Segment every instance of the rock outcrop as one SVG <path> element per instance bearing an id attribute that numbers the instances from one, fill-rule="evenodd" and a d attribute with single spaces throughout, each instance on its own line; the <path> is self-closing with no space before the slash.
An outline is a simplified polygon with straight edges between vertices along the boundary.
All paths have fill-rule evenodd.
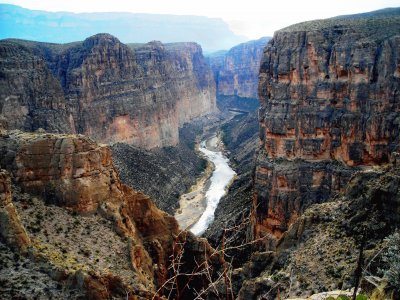
<path id="1" fill-rule="evenodd" d="M 94 212 L 105 199 L 120 201 L 123 195 L 121 191 L 121 184 L 112 163 L 110 149 L 104 145 L 99 145 L 84 136 L 78 137 L 74 135 L 55 135 L 43 133 L 31 134 L 16 131 L 7 135 L 7 138 L 0 138 L 1 157 L 0 164 L 7 167 L 14 175 L 15 179 L 25 192 L 41 195 L 50 203 L 56 204 L 80 212 Z"/>
<path id="2" fill-rule="evenodd" d="M 259 150 L 256 166 L 253 224 L 257 238 L 270 234 L 279 238 L 309 205 L 326 201 L 332 195 L 343 190 L 351 175 L 356 169 L 387 163 L 391 152 L 399 150 L 400 138 L 400 9 L 389 9 L 368 14 L 341 17 L 298 24 L 278 31 L 265 49 L 260 70 L 259 95 L 261 106 L 259 117 L 261 146 Z"/>
<path id="3" fill-rule="evenodd" d="M 372 170 L 363 171 L 355 174 L 343 191 L 325 203 L 312 205 L 292 224 L 279 241 L 275 252 L 255 253 L 250 261 L 238 272 L 237 279 L 242 280 L 243 284 L 239 285 L 238 299 L 254 299 L 263 295 L 268 295 L 265 299 L 275 299 L 280 296 L 284 298 L 308 298 L 311 294 L 337 290 L 346 291 L 354 286 L 357 266 L 359 262 L 360 249 L 363 249 L 361 292 L 370 296 L 375 288 L 370 282 L 387 283 L 387 289 L 399 290 L 398 286 L 390 286 L 383 274 L 394 266 L 384 259 L 388 249 L 388 238 L 397 233 L 400 222 L 400 170 L 398 162 L 395 166 L 376 167 Z M 391 254 L 394 259 L 398 259 L 398 251 Z M 390 298 L 396 298 L 399 294 L 393 294 Z"/>
<path id="4" fill-rule="evenodd" d="M 0 239 L 5 241 L 9 246 L 17 250 L 24 252 L 26 251 L 31 242 L 24 228 L 21 223 L 19 216 L 12 202 L 12 197 L 11 180 L 9 174 L 4 170 L 0 170 Z"/>
<path id="5" fill-rule="evenodd" d="M 260 62 L 263 54 L 263 50 L 270 38 L 268 37 L 264 37 L 256 40 L 240 44 L 232 48 L 227 53 L 217 53 L 207 58 L 210 66 L 214 73 L 217 90 L 217 95 L 226 96 L 238 96 L 244 98 L 257 98 L 258 77 L 259 73 Z"/>
<path id="6" fill-rule="evenodd" d="M 9 246 L 25 251 L 29 244 L 33 264 L 41 263 L 46 271 L 64 286 L 74 286 L 92 299 L 107 299 L 129 295 L 130 299 L 147 299 L 170 292 L 192 298 L 196 290 L 206 287 L 208 278 L 216 281 L 218 274 L 213 273 L 224 266 L 223 258 L 211 248 L 204 239 L 198 239 L 188 232 L 181 232 L 175 219 L 157 208 L 149 197 L 121 183 L 112 163 L 110 149 L 80 135 L 58 135 L 46 133 L 23 133 L 19 131 L 11 131 L 0 135 L 0 167 L 10 172 L 15 188 L 15 201 L 11 201 L 10 188 L 10 177 L 4 172 L 0 172 L 1 220 L 0 237 Z"/>
<path id="7" fill-rule="evenodd" d="M 0 116 L 6 118 L 10 129 L 34 130 L 40 127 L 51 132 L 80 133 L 87 135 L 99 142 L 109 143 L 124 142 L 148 149 L 156 147 L 176 145 L 179 140 L 178 128 L 186 122 L 192 119 L 215 111 L 215 85 L 212 74 L 203 57 L 201 47 L 194 43 L 162 44 L 158 42 L 143 44 L 125 45 L 116 38 L 107 34 L 98 34 L 83 41 L 64 45 L 12 40 L 5 40 L 0 43 L 1 58 L 0 66 L 2 70 L 0 102 Z"/>

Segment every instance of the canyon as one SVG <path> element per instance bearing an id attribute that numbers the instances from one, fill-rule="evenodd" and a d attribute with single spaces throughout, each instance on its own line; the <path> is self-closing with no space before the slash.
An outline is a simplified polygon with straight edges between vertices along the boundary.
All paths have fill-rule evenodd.
<path id="1" fill-rule="evenodd" d="M 158 299 L 165 293 L 179 294 L 192 299 L 193 288 L 198 290 L 208 279 L 217 280 L 216 272 L 224 265 L 223 257 L 214 251 L 204 239 L 196 239 L 191 233 L 180 231 L 174 218 L 158 209 L 149 197 L 121 183 L 112 163 L 111 151 L 106 145 L 99 145 L 86 137 L 68 134 L 28 133 L 17 131 L 3 131 L 0 137 L 0 163 L 3 169 L 0 173 L 0 230 L 2 253 L 1 294 L 8 297 L 27 296 L 79 298 L 83 296 L 92 299 L 107 299 L 111 297 L 135 299 Z M 28 285 L 18 290 L 13 289 L 18 282 L 18 275 L 25 272 L 33 273 L 30 282 L 41 276 L 47 284 L 47 288 L 30 291 Z M 10 248 L 22 255 L 25 263 L 14 267 Z M 184 273 L 197 274 L 187 279 Z M 179 271 L 175 269 L 175 264 L 180 264 Z M 184 288 L 189 283 L 192 289 Z M 61 284 L 65 289 L 56 289 Z"/>
<path id="2" fill-rule="evenodd" d="M 18 40 L 0 40 L 0 295 L 6 299 L 30 297 L 80 299 L 309 299 L 313 293 L 324 299 L 334 290 L 351 295 L 351 288 L 359 285 L 362 294 L 384 299 L 399 297 L 399 284 L 389 275 L 398 272 L 398 247 L 400 220 L 400 8 L 394 8 L 368 13 L 300 23 L 277 31 L 270 41 L 266 38 L 239 45 L 226 52 L 204 57 L 197 43 L 164 44 L 154 41 L 144 44 L 124 44 L 110 34 L 99 34 L 71 44 L 52 44 Z M 198 154 L 199 143 L 208 137 L 211 131 L 223 141 L 231 168 L 238 174 L 215 210 L 215 218 L 201 238 L 181 229 L 172 215 L 178 210 L 178 200 L 210 167 Z"/>
<path id="3" fill-rule="evenodd" d="M 263 50 L 270 38 L 268 37 L 263 37 L 263 38 L 256 40 L 243 43 L 232 48 L 226 52 L 217 52 L 208 56 L 207 59 L 210 66 L 213 71 L 216 84 L 217 96 L 237 96 L 243 98 L 258 98 L 257 93 L 259 69 L 261 58 L 263 54 Z"/>
<path id="4" fill-rule="evenodd" d="M 2 73 L 0 84 L 1 89 L 0 102 L 0 116 L 10 129 L 19 129 L 27 131 L 34 131 L 40 128 L 52 132 L 85 134 L 99 142 L 106 143 L 124 142 L 146 149 L 176 145 L 179 141 L 179 127 L 190 120 L 216 111 L 215 96 L 215 85 L 211 71 L 205 62 L 200 46 L 194 43 L 162 44 L 158 42 L 125 45 L 116 38 L 108 34 L 98 34 L 83 41 L 69 44 L 49 44 L 18 40 L 3 40 L 0 44 L 1 61 L 0 66 Z"/>

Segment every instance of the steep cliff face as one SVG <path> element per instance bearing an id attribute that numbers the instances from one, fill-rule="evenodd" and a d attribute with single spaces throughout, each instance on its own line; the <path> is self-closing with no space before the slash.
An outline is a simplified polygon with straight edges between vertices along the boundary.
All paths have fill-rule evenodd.
<path id="1" fill-rule="evenodd" d="M 23 46 L 9 41 L 2 41 L 0 44 L 0 119 L 3 118 L 8 124 L 9 128 L 17 128 L 28 131 L 33 131 L 39 128 L 45 128 L 53 132 L 71 132 L 72 129 L 67 117 L 66 108 L 66 103 L 61 85 L 54 77 L 43 58 L 33 54 L 30 50 Z"/>
<path id="2" fill-rule="evenodd" d="M 263 50 L 270 38 L 268 37 L 264 37 L 258 40 L 243 43 L 230 49 L 227 53 L 213 55 L 207 59 L 213 71 L 217 87 L 217 95 L 230 96 L 237 96 L 245 98 L 257 98 L 257 91 L 260 62 L 263 54 Z"/>
<path id="3" fill-rule="evenodd" d="M 0 139 L 1 155 L 0 163 L 8 167 L 11 171 L 20 185 L 27 192 L 42 195 L 51 203 L 56 204 L 81 212 L 94 212 L 105 199 L 121 200 L 122 195 L 120 182 L 112 164 L 110 149 L 104 145 L 98 145 L 86 137 L 77 138 L 73 135 L 60 135 L 56 137 L 50 134 L 39 134 L 33 135 L 29 133 L 15 132 L 9 134 L 6 139 Z"/>
<path id="4" fill-rule="evenodd" d="M 261 146 L 258 153 L 255 183 L 254 210 L 254 226 L 257 237 L 272 233 L 277 238 L 295 221 L 305 208 L 314 203 L 324 202 L 331 195 L 342 190 L 349 177 L 357 168 L 385 163 L 392 152 L 399 150 L 400 134 L 400 70 L 400 9 L 394 9 L 373 14 L 359 15 L 302 23 L 278 31 L 265 49 L 260 70 L 259 95 L 261 106 L 259 117 Z"/>
<path id="5" fill-rule="evenodd" d="M 215 111 L 215 85 L 212 74 L 204 60 L 200 46 L 194 43 L 163 44 L 156 42 L 140 45 L 125 45 L 116 38 L 107 34 L 99 34 L 80 42 L 62 45 L 10 40 L 1 43 L 5 53 L 9 53 L 11 48 L 15 52 L 24 54 L 22 61 L 12 53 L 7 57 L 8 69 L 0 83 L 5 86 L 0 99 L 0 113 L 8 119 L 14 114 L 7 114 L 12 109 L 20 111 L 19 115 L 36 113 L 38 107 L 33 100 L 37 98 L 32 90 L 44 91 L 50 96 L 44 97 L 48 102 L 59 104 L 50 106 L 52 114 L 61 114 L 62 118 L 54 118 L 57 125 L 52 126 L 46 125 L 47 114 L 41 114 L 34 121 L 41 127 L 54 132 L 55 126 L 62 132 L 82 133 L 91 137 L 100 142 L 110 143 L 115 142 L 126 142 L 144 148 L 175 145 L 179 142 L 178 128 L 191 119 Z M 28 74 L 26 81 L 17 85 L 12 82 L 19 80 L 18 69 Z M 11 121 L 8 126 L 12 129 L 20 129 L 31 130 L 27 126 Z M 34 59 L 38 61 L 39 69 L 31 65 Z M 25 112 L 26 108 L 22 104 L 24 100 L 31 111 Z M 39 84 L 48 84 L 47 89 Z"/>
<path id="6" fill-rule="evenodd" d="M 212 280 L 217 278 L 212 273 L 223 266 L 224 261 L 204 240 L 198 239 L 187 232 L 181 232 L 175 219 L 157 208 L 149 197 L 121 183 L 112 163 L 110 149 L 82 136 L 41 133 L 25 133 L 14 131 L 0 134 L 0 166 L 8 171 L 10 175 L 2 171 L 0 175 L 0 240 L 7 246 L 23 252 L 30 246 L 30 259 L 33 266 L 41 265 L 46 273 L 66 288 L 75 288 L 93 299 L 107 299 L 111 297 L 135 299 L 148 299 L 164 293 L 179 293 L 185 297 L 193 297 L 193 287 L 197 290 L 207 286 L 205 269 L 211 272 Z M 5 274 L 0 273 L 0 281 L 12 286 L 13 278 L 4 278 Z M 15 190 L 11 198 L 11 176 Z M 6 289 L 1 294 L 9 295 L 13 290 Z M 196 273 L 192 279 L 184 274 Z M 180 264 L 180 272 L 173 268 Z M 2 251 L 0 257 L 7 253 Z M 44 292 L 40 288 L 37 293 Z"/>

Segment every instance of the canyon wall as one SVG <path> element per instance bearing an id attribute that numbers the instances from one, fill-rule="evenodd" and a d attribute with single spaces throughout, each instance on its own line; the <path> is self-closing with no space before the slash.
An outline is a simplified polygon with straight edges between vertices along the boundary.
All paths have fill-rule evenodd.
<path id="1" fill-rule="evenodd" d="M 341 191 L 356 170 L 387 163 L 391 154 L 400 149 L 400 9 L 389 9 L 374 13 L 340 17 L 297 24 L 278 31 L 265 49 L 260 68 L 259 95 L 261 106 L 259 114 L 260 128 L 260 145 L 256 165 L 253 222 L 256 237 L 268 235 L 278 239 L 310 204 L 325 202 L 331 195 Z"/>
<path id="2" fill-rule="evenodd" d="M 0 43 L 2 54 L 0 63 L 3 74 L 0 84 L 3 88 L 0 97 L 0 115 L 7 120 L 10 129 L 34 130 L 40 127 L 53 132 L 82 133 L 104 143 L 124 142 L 145 148 L 150 148 L 175 145 L 179 142 L 178 128 L 192 119 L 215 111 L 215 85 L 211 71 L 204 60 L 200 46 L 194 43 L 161 44 L 160 42 L 126 45 L 113 36 L 106 34 L 99 34 L 89 38 L 82 42 L 60 45 L 14 40 L 5 40 Z"/>
<path id="3" fill-rule="evenodd" d="M 3 131 L 0 135 L 0 168 L 7 170 L 0 170 L 0 241 L 2 262 L 8 247 L 24 254 L 30 246 L 27 265 L 40 266 L 43 273 L 48 274 L 66 290 L 75 288 L 91 299 L 107 299 L 114 297 L 128 299 L 157 299 L 164 293 L 177 293 L 190 299 L 194 297 L 194 289 L 198 290 L 208 286 L 208 273 L 214 281 L 217 275 L 212 273 L 223 267 L 223 258 L 214 251 L 204 239 L 198 239 L 188 232 L 181 231 L 173 217 L 159 210 L 149 197 L 121 183 L 112 161 L 110 148 L 96 143 L 87 137 L 69 134 L 27 133 L 19 131 Z M 24 280 L 26 273 L 16 278 L 0 274 L 0 278 L 4 284 L 3 294 L 13 293 L 5 287 L 15 285 L 14 280 Z M 49 292 L 50 287 L 36 285 L 34 293 Z M 190 279 L 185 275 L 194 273 Z M 179 271 L 173 268 L 179 264 Z M 191 289 L 185 287 L 190 283 Z"/>
<path id="4" fill-rule="evenodd" d="M 217 87 L 217 95 L 228 96 L 237 96 L 245 98 L 257 98 L 257 91 L 260 62 L 263 54 L 263 50 L 270 38 L 268 37 L 264 37 L 260 39 L 240 44 L 232 48 L 226 53 L 211 55 L 208 59 L 209 64 L 214 73 Z"/>

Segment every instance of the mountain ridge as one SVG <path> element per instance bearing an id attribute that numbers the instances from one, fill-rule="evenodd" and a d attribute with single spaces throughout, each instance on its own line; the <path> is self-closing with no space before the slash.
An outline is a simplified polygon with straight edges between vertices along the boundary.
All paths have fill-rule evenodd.
<path id="1" fill-rule="evenodd" d="M 7 4 L 0 4 L 0 38 L 19 38 L 47 42 L 64 43 L 83 39 L 96 33 L 104 31 L 116 36 L 124 43 L 145 42 L 152 40 L 159 40 L 165 43 L 191 41 L 199 42 L 206 51 L 210 52 L 229 48 L 248 39 L 245 37 L 234 34 L 222 19 L 198 16 L 178 15 L 166 15 L 126 13 L 85 13 L 51 12 L 25 9 L 19 6 Z"/>

